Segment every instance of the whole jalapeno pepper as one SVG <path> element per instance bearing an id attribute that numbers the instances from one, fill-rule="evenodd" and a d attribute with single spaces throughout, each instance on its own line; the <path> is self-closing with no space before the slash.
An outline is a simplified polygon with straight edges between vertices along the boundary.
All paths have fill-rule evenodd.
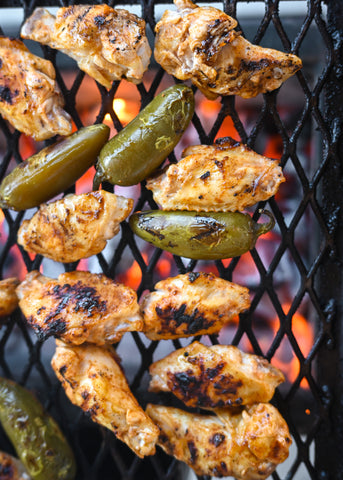
<path id="1" fill-rule="evenodd" d="M 155 210 L 134 213 L 130 218 L 130 225 L 134 233 L 157 247 L 182 257 L 200 260 L 214 260 L 230 258 L 242 255 L 254 247 L 258 237 L 273 228 L 275 221 L 271 213 L 267 211 L 260 211 L 269 217 L 269 223 L 258 224 L 249 215 L 238 212 L 210 212 L 172 211 Z"/>
<path id="2" fill-rule="evenodd" d="M 13 209 L 17 211 L 35 207 L 61 193 L 68 188 L 94 164 L 102 147 L 108 139 L 110 131 L 109 127 L 103 123 L 82 128 L 59 142 L 45 148 L 14 168 L 12 172 L 4 178 L 0 186 L 0 207 Z"/>
<path id="3" fill-rule="evenodd" d="M 100 153 L 97 165 L 97 172 L 95 176 L 93 189 L 97 189 L 102 181 L 107 181 L 114 185 L 129 186 L 137 184 L 149 176 L 167 158 L 179 141 L 191 120 L 194 112 L 194 97 L 192 89 L 182 84 L 177 84 L 165 90 L 159 94 L 122 130 L 105 144 Z"/>
<path id="4" fill-rule="evenodd" d="M 76 463 L 71 449 L 54 419 L 44 411 L 43 407 L 31 392 L 13 381 L 0 377 L 0 421 L 26 470 L 33 480 L 73 480 L 76 473 Z"/>

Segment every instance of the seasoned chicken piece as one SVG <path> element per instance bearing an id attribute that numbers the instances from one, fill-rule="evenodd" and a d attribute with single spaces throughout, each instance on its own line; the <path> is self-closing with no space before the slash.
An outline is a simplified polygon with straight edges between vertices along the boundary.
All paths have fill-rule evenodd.
<path id="1" fill-rule="evenodd" d="M 7 316 L 11 314 L 18 306 L 18 298 L 16 293 L 16 289 L 20 282 L 18 278 L 12 277 L 0 281 L 0 317 Z"/>
<path id="2" fill-rule="evenodd" d="M 182 159 L 176 164 L 169 165 L 160 175 L 148 179 L 147 188 L 153 192 L 154 200 L 165 210 L 217 211 L 242 211 L 246 208 L 274 196 L 280 185 L 285 179 L 277 160 L 272 160 L 258 154 L 245 145 L 237 142 L 230 138 L 222 138 L 212 146 L 202 145 L 193 146 L 184 150 Z"/>
<path id="3" fill-rule="evenodd" d="M 120 224 L 131 212 L 133 205 L 133 199 L 122 197 L 103 190 L 76 195 L 71 194 L 57 201 L 41 205 L 39 209 L 30 220 L 24 220 L 18 231 L 18 243 L 23 246 L 26 251 L 39 254 L 59 262 L 73 262 L 99 253 L 105 248 L 107 240 L 118 234 L 120 230 Z"/>
<path id="4" fill-rule="evenodd" d="M 39 337 L 43 339 L 51 335 L 61 338 L 64 342 L 77 345 L 88 342 L 100 345 L 118 342 L 126 331 L 142 331 L 143 324 L 139 309 L 136 292 L 129 287 L 118 283 L 102 274 L 95 274 L 85 271 L 74 271 L 61 274 L 56 280 L 42 275 L 37 271 L 32 271 L 26 275 L 25 279 L 16 290 L 19 298 L 19 305 L 28 322 L 33 328 Z"/>
<path id="5" fill-rule="evenodd" d="M 115 350 L 110 347 L 100 347 L 89 345 L 74 347 L 68 347 L 61 342 L 57 342 L 57 348 L 52 360 L 51 364 L 67 395 L 71 402 L 80 407 L 96 422 L 106 427 L 114 432 L 118 439 L 124 442 L 140 457 L 154 454 L 159 433 L 158 429 L 140 406 L 131 391 L 118 360 Z"/>
<path id="6" fill-rule="evenodd" d="M 135 84 L 140 83 L 150 61 L 151 51 L 145 32 L 145 21 L 137 16 L 123 9 L 114 9 L 107 5 L 74 5 L 58 9 L 56 18 L 43 8 L 36 8 L 31 16 L 27 19 L 22 28 L 21 33 L 22 38 L 30 39 L 60 50 L 74 59 L 80 68 L 105 87 L 110 88 L 114 80 L 119 80 L 124 77 Z"/>
<path id="7" fill-rule="evenodd" d="M 7 453 L 0 451 L 0 480 L 30 480 L 31 478 L 26 472 L 20 460 Z"/>
<path id="8" fill-rule="evenodd" d="M 22 41 L 16 39 L 0 36 L 0 114 L 17 129 L 38 141 L 42 141 L 56 135 L 69 135 L 72 129 L 71 118 L 68 113 L 63 110 L 64 100 L 55 80 L 55 70 L 51 62 L 34 55 L 29 51 Z"/>
<path id="9" fill-rule="evenodd" d="M 238 413 L 234 413 L 229 409 L 221 409 L 218 416 L 193 414 L 176 408 L 148 404 L 146 411 L 160 429 L 160 434 L 158 444 L 168 454 L 184 462 L 195 471 L 196 475 L 207 475 L 217 477 L 232 476 L 239 480 L 263 480 L 273 472 L 278 464 L 287 459 L 291 442 L 290 434 L 286 423 L 280 414 L 272 405 L 259 403 L 248 407 Z"/>
<path id="10" fill-rule="evenodd" d="M 273 366 L 265 359 L 256 355 L 241 352 L 237 347 L 224 345 L 216 345 L 208 347 L 198 342 L 194 342 L 189 346 L 176 350 L 164 358 L 152 364 L 149 369 L 151 379 L 149 390 L 154 392 L 163 391 L 172 393 L 190 407 L 216 408 L 214 407 L 246 405 L 261 402 L 269 402 L 273 396 L 276 387 L 285 380 L 281 371 Z"/>
<path id="11" fill-rule="evenodd" d="M 237 315 L 250 307 L 249 292 L 247 288 L 217 277 L 211 273 L 197 272 L 191 272 L 162 280 L 155 285 L 156 290 L 145 295 L 142 300 L 141 309 L 144 321 L 144 333 L 150 340 L 173 339 L 198 335 L 218 333 L 223 326 L 231 322 Z"/>
<path id="12" fill-rule="evenodd" d="M 181 80 L 191 79 L 194 84 L 210 99 L 214 99 L 219 95 L 238 95 L 244 98 L 250 98 L 262 93 L 276 89 L 287 79 L 302 67 L 302 62 L 297 56 L 271 49 L 253 45 L 242 37 L 240 33 L 233 30 L 237 25 L 237 21 L 216 8 L 209 6 L 200 8 L 189 0 L 173 0 L 178 10 L 174 11 L 166 10 L 155 29 L 156 35 L 154 56 L 157 62 L 170 74 Z"/>

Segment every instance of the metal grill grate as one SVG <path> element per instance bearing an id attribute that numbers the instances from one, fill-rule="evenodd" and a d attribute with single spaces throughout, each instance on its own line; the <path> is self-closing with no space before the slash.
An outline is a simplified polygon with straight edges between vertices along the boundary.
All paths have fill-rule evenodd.
<path id="1" fill-rule="evenodd" d="M 342 73 L 343 69 L 343 3 L 339 0 L 277 1 L 249 2 L 248 9 L 258 6 L 263 8 L 254 21 L 247 15 L 246 2 L 226 0 L 218 7 L 238 19 L 243 35 L 253 42 L 295 53 L 303 59 L 305 68 L 278 90 L 249 101 L 228 97 L 212 102 L 216 107 L 211 115 L 201 107 L 202 96 L 197 92 L 198 101 L 190 136 L 195 143 L 212 144 L 230 119 L 230 132 L 261 154 L 265 152 L 271 138 L 278 146 L 287 181 L 278 197 L 267 202 L 278 223 L 271 236 L 258 242 L 256 248 L 242 258 L 205 263 L 173 257 L 153 248 L 141 251 L 145 247 L 134 237 L 125 221 L 115 243 L 87 264 L 90 270 L 103 272 L 111 278 L 127 280 L 126 271 L 135 267 L 140 278 L 136 286 L 139 296 L 146 289 L 152 290 L 156 281 L 162 277 L 161 262 L 170 262 L 169 271 L 176 274 L 204 268 L 249 287 L 253 294 L 251 309 L 240 317 L 240 322 L 218 337 L 212 336 L 211 341 L 228 342 L 263 355 L 275 362 L 282 362 L 286 371 L 295 364 L 286 384 L 275 395 L 274 402 L 288 422 L 294 442 L 291 458 L 271 476 L 275 479 L 342 479 L 342 356 L 340 344 L 343 319 L 342 304 L 342 176 L 341 172 L 343 109 Z M 78 460 L 78 479 L 170 479 L 188 478 L 184 467 L 160 451 L 153 457 L 140 460 L 109 432 L 93 423 L 68 402 L 50 367 L 54 343 L 51 339 L 41 343 L 30 331 L 17 310 L 0 329 L 0 374 L 12 378 L 36 391 L 68 436 Z M 33 213 L 4 211 L 1 238 L 0 270 L 3 278 L 42 267 L 44 272 L 55 272 L 51 276 L 75 269 L 78 264 L 56 265 L 39 256 L 32 258 L 16 245 L 16 234 L 22 219 Z M 118 348 L 133 391 L 143 406 L 150 397 L 146 392 L 148 365 L 161 356 L 163 342 L 151 342 L 136 333 L 126 335 Z M 38 54 L 51 60 L 56 66 L 58 82 L 66 100 L 66 109 L 79 129 L 85 122 L 79 108 L 79 95 L 89 79 L 79 70 L 68 84 L 63 75 L 63 56 L 48 48 L 38 46 Z M 0 141 L 1 177 L 27 154 L 28 149 L 37 148 L 0 118 Z M 98 98 L 93 122 L 102 122 L 108 113 L 117 132 L 123 127 L 112 101 L 120 95 L 121 83 L 115 82 L 110 92 L 92 82 Z M 174 81 L 156 65 L 152 64 L 148 77 L 133 93 L 144 107 L 158 91 Z M 151 40 L 159 12 L 168 7 L 162 1 L 125 2 L 149 24 Z M 65 6 L 67 1 L 2 1 L 1 7 L 19 7 L 14 13 L 24 20 L 38 5 Z M 142 186 L 136 198 L 136 210 L 154 205 L 150 193 Z M 8 34 L 7 14 L 0 7 L 0 33 Z M 5 436 L 0 434 L 0 449 L 11 452 L 12 448 Z M 185 341 L 166 342 L 169 350 L 190 343 L 192 339 Z M 19 37 L 19 26 L 9 33 Z"/>

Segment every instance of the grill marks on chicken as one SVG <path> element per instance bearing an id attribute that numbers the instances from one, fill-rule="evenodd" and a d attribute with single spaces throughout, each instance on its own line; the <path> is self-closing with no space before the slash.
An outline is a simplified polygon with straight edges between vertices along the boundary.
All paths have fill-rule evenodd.
<path id="1" fill-rule="evenodd" d="M 233 410 L 223 409 L 216 410 L 217 415 L 202 415 L 185 412 L 177 408 L 148 404 L 146 411 L 160 429 L 158 444 L 165 452 L 184 462 L 195 471 L 196 475 L 206 475 L 218 477 L 231 476 L 241 480 L 263 480 L 273 472 L 278 464 L 284 461 L 288 456 L 291 439 L 287 425 L 281 415 L 272 405 L 259 403 L 237 412 Z"/>
<path id="2" fill-rule="evenodd" d="M 52 335 L 62 339 L 65 343 L 78 345 L 87 342 L 99 345 L 118 342 L 126 331 L 142 331 L 143 324 L 139 309 L 136 292 L 129 287 L 118 283 L 102 274 L 94 274 L 84 271 L 77 271 L 60 274 L 57 280 L 42 275 L 37 271 L 31 271 L 18 287 L 17 292 L 19 299 L 19 305 L 28 322 L 40 338 L 44 339 Z"/>
<path id="3" fill-rule="evenodd" d="M 113 431 L 119 440 L 124 442 L 140 457 L 154 454 L 159 432 L 158 428 L 140 406 L 130 389 L 114 349 L 110 347 L 100 347 L 89 345 L 69 347 L 58 341 L 56 351 L 52 359 L 51 364 L 67 395 L 71 402 L 80 407 L 96 422 Z"/>
<path id="4" fill-rule="evenodd" d="M 154 200 L 165 210 L 218 211 L 241 211 L 261 201 L 265 201 L 277 193 L 280 184 L 286 180 L 277 160 L 272 160 L 256 153 L 245 145 L 227 137 L 218 140 L 215 145 L 198 145 L 189 147 L 183 151 L 181 160 L 176 164 L 171 164 L 159 175 L 148 179 L 147 188 L 153 192 Z"/>
<path id="5" fill-rule="evenodd" d="M 42 141 L 56 135 L 69 135 L 72 129 L 71 118 L 68 113 L 63 110 L 64 99 L 55 81 L 55 71 L 52 63 L 33 54 L 29 51 L 22 41 L 15 39 L 0 36 L 0 114 L 18 130 L 32 137 L 37 141 Z"/>
<path id="6" fill-rule="evenodd" d="M 237 21 L 214 7 L 199 7 L 189 0 L 174 0 L 177 12 L 166 10 L 155 28 L 156 36 L 154 56 L 156 60 L 167 72 L 181 80 L 191 79 L 194 84 L 210 99 L 214 99 L 219 95 L 238 95 L 244 98 L 250 98 L 262 93 L 276 89 L 286 80 L 302 67 L 302 61 L 296 56 L 275 50 L 254 45 L 242 37 L 240 33 L 233 30 L 237 25 Z"/>
<path id="7" fill-rule="evenodd" d="M 105 248 L 107 241 L 119 233 L 121 223 L 131 212 L 133 205 L 133 200 L 110 193 L 102 190 L 78 195 L 68 195 L 61 200 L 41 205 L 37 213 L 29 220 L 24 220 L 18 231 L 18 243 L 29 252 L 40 254 L 59 262 L 73 262 L 97 254 Z"/>
<path id="8" fill-rule="evenodd" d="M 150 340 L 171 339 L 206 334 L 218 333 L 223 326 L 231 322 L 235 316 L 249 308 L 250 302 L 248 289 L 236 284 L 217 277 L 211 273 L 195 272 L 168 278 L 159 282 L 155 286 L 156 291 L 150 293 L 144 296 L 141 305 L 141 309 L 144 321 L 144 333 Z"/>
<path id="9" fill-rule="evenodd" d="M 149 390 L 154 392 L 163 391 L 172 393 L 190 407 L 212 408 L 227 406 L 236 406 L 262 402 L 269 402 L 273 396 L 276 387 L 285 380 L 281 371 L 273 366 L 265 359 L 256 355 L 243 353 L 236 346 L 216 345 L 208 347 L 196 341 L 186 347 L 178 349 L 162 359 L 153 363 L 149 369 L 151 377 Z"/>
<path id="10" fill-rule="evenodd" d="M 0 281 L 0 317 L 8 316 L 17 308 L 19 300 L 16 293 L 16 289 L 20 282 L 18 278 L 14 277 L 9 278 Z"/>
<path id="11" fill-rule="evenodd" d="M 71 57 L 77 62 L 80 69 L 84 71 L 106 88 L 111 88 L 113 81 L 124 78 L 136 84 L 141 82 L 143 75 L 147 69 L 150 61 L 151 51 L 145 32 L 145 21 L 137 16 L 123 9 L 114 9 L 103 3 L 102 5 L 76 5 L 60 8 L 55 17 L 43 8 L 37 8 L 24 24 L 21 31 L 21 37 L 28 39 L 35 40 L 41 43 L 60 50 Z"/>

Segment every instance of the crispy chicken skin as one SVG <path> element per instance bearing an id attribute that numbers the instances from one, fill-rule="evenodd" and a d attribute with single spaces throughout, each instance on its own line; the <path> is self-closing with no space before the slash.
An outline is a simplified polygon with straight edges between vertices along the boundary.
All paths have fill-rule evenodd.
<path id="1" fill-rule="evenodd" d="M 0 480 L 30 480 L 31 478 L 26 472 L 20 460 L 7 453 L 0 451 Z"/>
<path id="2" fill-rule="evenodd" d="M 95 274 L 85 271 L 74 271 L 61 274 L 56 280 L 42 275 L 37 271 L 32 271 L 26 275 L 25 280 L 17 287 L 17 294 L 19 298 L 19 305 L 24 315 L 39 337 L 43 339 L 51 335 L 61 338 L 65 343 L 78 345 L 87 342 L 99 345 L 118 342 L 126 331 L 142 331 L 143 324 L 139 309 L 136 292 L 129 287 L 118 283 L 102 274 Z"/>
<path id="3" fill-rule="evenodd" d="M 150 340 L 171 339 L 207 334 L 218 333 L 223 326 L 231 322 L 235 316 L 249 308 L 250 304 L 249 292 L 247 288 L 217 277 L 211 273 L 197 272 L 191 272 L 162 280 L 155 285 L 156 290 L 145 295 L 142 300 L 141 309 L 144 321 L 144 333 Z"/>
<path id="4" fill-rule="evenodd" d="M 57 347 L 54 355 L 51 364 L 67 395 L 71 402 L 78 406 L 90 416 L 92 420 L 106 427 L 114 432 L 118 439 L 124 442 L 140 457 L 154 454 L 159 432 L 158 428 L 147 415 L 137 402 L 130 389 L 114 349 L 110 347 L 99 347 L 91 345 L 86 345 L 74 347 L 69 347 L 57 340 Z"/>
<path id="5" fill-rule="evenodd" d="M 237 347 L 224 345 L 216 345 L 208 347 L 196 341 L 186 347 L 178 349 L 162 359 L 153 363 L 149 369 L 151 377 L 149 390 L 155 392 L 162 391 L 171 392 L 188 406 L 193 407 L 213 408 L 217 407 L 245 405 L 261 402 L 269 402 L 274 394 L 275 389 L 284 379 L 282 372 L 273 366 L 266 360 L 256 355 L 241 352 Z"/>
<path id="6" fill-rule="evenodd" d="M 285 181 L 281 168 L 276 160 L 272 160 L 258 154 L 245 145 L 237 142 L 230 138 L 224 138 L 217 141 L 215 145 L 199 145 L 190 147 L 184 150 L 181 160 L 176 164 L 171 164 L 159 175 L 148 179 L 147 188 L 153 192 L 154 200 L 165 210 L 220 211 L 241 211 L 261 201 L 267 200 L 277 192 L 280 184 Z"/>
<path id="7" fill-rule="evenodd" d="M 242 411 L 235 413 L 229 409 L 221 409 L 217 415 L 202 415 L 185 412 L 177 408 L 148 404 L 146 411 L 160 429 L 158 445 L 168 454 L 184 462 L 195 471 L 196 475 L 207 475 L 217 477 L 232 476 L 239 480 L 263 480 L 275 470 L 276 466 L 287 458 L 291 440 L 288 428 L 286 423 L 280 414 L 272 405 L 260 403 L 248 407 Z"/>
<path id="8" fill-rule="evenodd" d="M 177 11 L 166 10 L 155 28 L 156 35 L 154 55 L 157 62 L 170 74 L 181 80 L 191 79 L 194 84 L 210 99 L 214 99 L 219 95 L 238 95 L 244 98 L 250 98 L 262 93 L 276 89 L 287 79 L 302 67 L 302 62 L 297 56 L 271 49 L 253 45 L 241 36 L 240 32 L 233 30 L 237 25 L 237 21 L 216 8 L 210 6 L 200 7 L 188 0 L 174 0 Z"/>
<path id="9" fill-rule="evenodd" d="M 18 306 L 18 298 L 16 293 L 16 289 L 20 282 L 18 278 L 12 277 L 0 281 L 0 317 L 7 316 L 11 314 Z"/>
<path id="10" fill-rule="evenodd" d="M 52 63 L 31 53 L 21 40 L 0 36 L 0 114 L 18 130 L 33 138 L 37 141 L 42 141 L 56 135 L 69 135 L 72 130 L 71 118 L 68 113 L 63 110 L 64 100 L 55 80 L 55 71 Z"/>
<path id="11" fill-rule="evenodd" d="M 107 5 L 74 5 L 58 9 L 56 18 L 43 8 L 36 8 L 31 17 L 27 19 L 22 28 L 21 33 L 22 38 L 30 39 L 60 50 L 71 57 L 77 62 L 80 69 L 84 71 L 106 88 L 110 88 L 113 81 L 124 78 L 136 84 L 141 82 L 144 73 L 147 69 L 150 61 L 151 51 L 145 32 L 145 21 L 137 16 L 123 9 L 114 9 Z"/>
<path id="12" fill-rule="evenodd" d="M 131 212 L 133 205 L 133 199 L 122 197 L 102 190 L 81 194 L 71 194 L 57 201 L 41 205 L 39 209 L 30 220 L 24 220 L 18 231 L 18 243 L 23 246 L 26 251 L 39 254 L 59 262 L 73 262 L 99 253 L 105 248 L 107 241 L 119 233 L 121 223 Z"/>

